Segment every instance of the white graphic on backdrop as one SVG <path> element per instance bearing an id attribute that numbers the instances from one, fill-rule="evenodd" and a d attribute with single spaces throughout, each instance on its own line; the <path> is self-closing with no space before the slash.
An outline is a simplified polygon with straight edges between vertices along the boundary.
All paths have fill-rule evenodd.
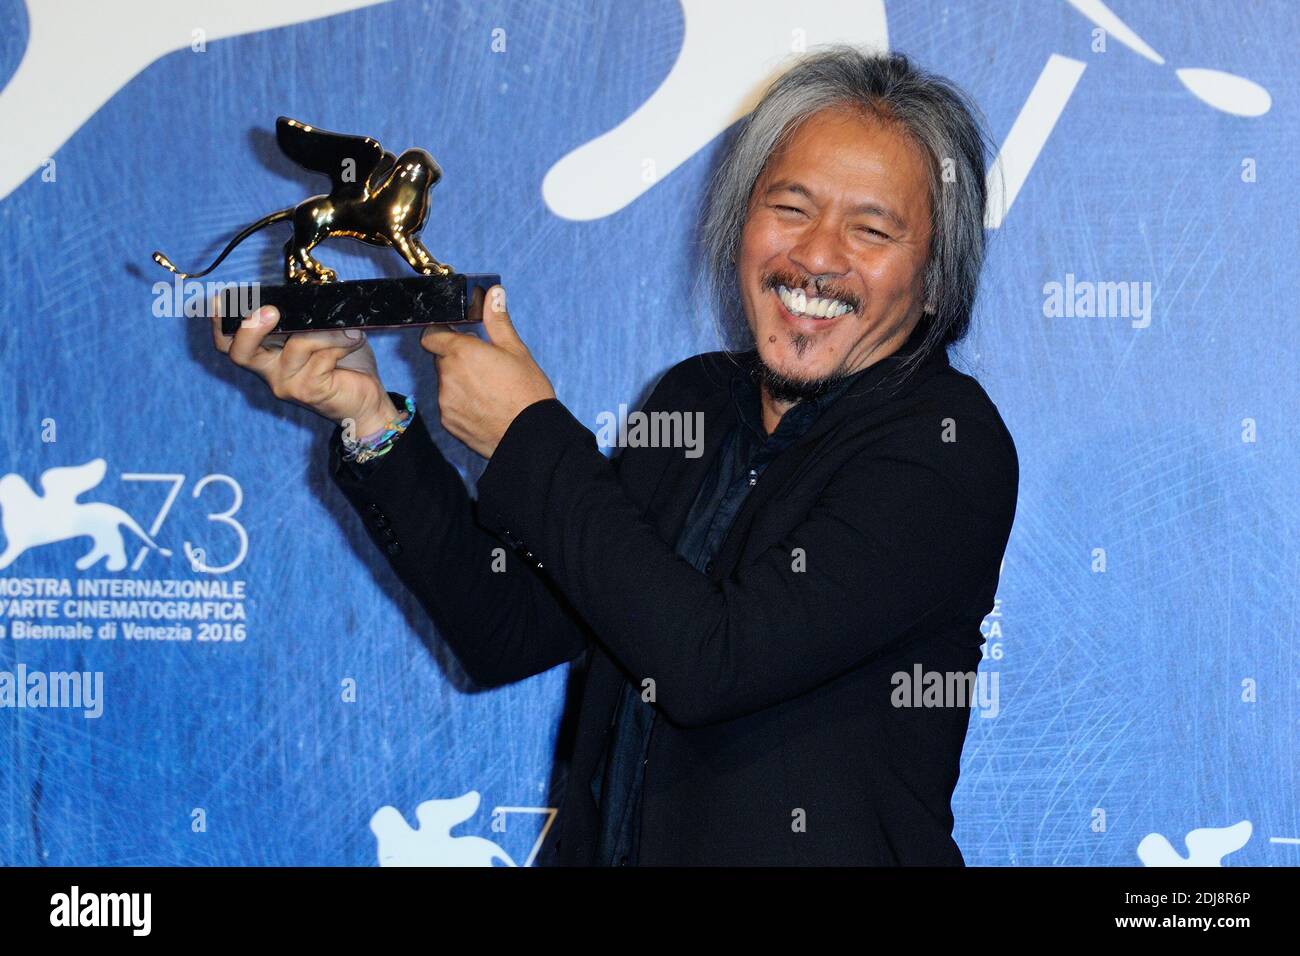
<path id="1" fill-rule="evenodd" d="M 1167 838 L 1158 833 L 1152 833 L 1143 838 L 1137 849 L 1137 854 L 1145 867 L 1221 867 L 1223 857 L 1240 849 L 1249 841 L 1254 828 L 1248 819 L 1231 826 L 1218 828 L 1198 828 L 1191 831 L 1184 837 L 1188 852 L 1187 858 L 1180 855 Z"/>
<path id="2" fill-rule="evenodd" d="M 1008 133 L 993 163 L 986 181 L 987 197 L 985 219 L 986 228 L 992 229 L 1000 227 L 1065 109 L 1086 66 L 1083 62 L 1052 53 Z M 997 174 L 1000 165 L 1001 175 Z"/>
<path id="3" fill-rule="evenodd" d="M 542 198 L 556 215 L 580 222 L 614 214 L 639 197 L 751 110 L 762 87 L 783 68 L 799 40 L 801 46 L 840 41 L 884 50 L 889 48 L 883 0 L 848 3 L 826 0 L 793 4 L 785 0 L 683 0 L 684 36 L 680 54 L 663 83 L 641 107 L 612 129 L 565 155 L 546 173 Z M 1086 64 L 1054 53 L 1048 59 L 989 170 L 987 228 L 1000 227 L 1070 99 Z M 1191 68 L 1176 70 L 1177 78 L 1198 98 L 1217 109 L 1241 116 L 1261 116 L 1272 105 L 1268 92 L 1249 80 L 1217 70 Z M 1068 0 L 1072 6 L 1127 46 L 1157 64 L 1165 61 L 1099 0 Z"/>
<path id="4" fill-rule="evenodd" d="M 683 38 L 678 57 L 664 81 L 642 105 L 616 127 L 573 150 L 554 164 L 543 179 L 542 196 L 548 207 L 562 218 L 583 221 L 609 216 L 633 202 L 753 109 L 764 84 L 788 68 L 794 42 L 806 47 L 841 40 L 884 51 L 889 50 L 884 0 L 804 0 L 682 0 Z"/>
<path id="5" fill-rule="evenodd" d="M 57 467 L 46 470 L 39 479 L 44 494 L 38 496 L 20 475 L 8 474 L 0 478 L 0 502 L 6 546 L 0 557 L 0 569 L 6 568 L 31 547 L 88 536 L 93 541 L 93 548 L 76 562 L 76 568 L 84 571 L 105 557 L 109 571 L 120 571 L 126 567 L 125 543 L 121 527 L 129 529 L 149 546 L 170 557 L 171 552 L 158 546 L 130 515 L 115 505 L 97 502 L 77 502 L 77 497 L 101 483 L 106 473 L 106 461 L 101 458 L 73 467 Z"/>
<path id="6" fill-rule="evenodd" d="M 92 116 L 142 70 L 163 55 L 204 42 L 296 24 L 370 6 L 386 0 L 314 0 L 309 5 L 291 0 L 170 0 L 164 3 L 148 0 L 27 0 L 29 35 L 27 48 L 12 78 L 0 94 L 0 137 L 6 145 L 0 153 L 0 200 L 12 192 L 60 148 Z"/>
<path id="7" fill-rule="evenodd" d="M 457 798 L 427 800 L 416 807 L 417 828 L 411 828 L 400 811 L 393 806 L 384 806 L 374 813 L 369 825 L 378 842 L 378 861 L 380 866 L 474 867 L 493 866 L 495 860 L 512 867 L 517 865 L 505 850 L 492 840 L 476 836 L 453 836 L 450 829 L 472 818 L 478 810 L 481 798 L 478 792 L 472 790 Z M 523 866 L 531 865 L 553 821 L 556 809 L 541 807 L 496 807 L 492 815 L 503 831 L 506 815 L 514 813 L 541 814 L 547 817 Z"/>
<path id="8" fill-rule="evenodd" d="M 1224 112 L 1245 117 L 1253 117 L 1265 114 L 1271 107 L 1271 96 L 1263 87 L 1242 77 L 1222 71 L 1204 68 L 1181 68 L 1174 71 L 1176 76 L 1190 92 L 1207 104 Z M 1077 10 L 1130 49 L 1157 65 L 1165 65 L 1165 59 L 1147 44 L 1100 0 L 1066 0 Z"/>
<path id="9" fill-rule="evenodd" d="M 151 552 L 169 558 L 173 552 L 154 543 L 188 479 L 184 473 L 120 473 L 120 481 L 170 486 L 147 530 L 143 530 L 125 510 L 110 504 L 77 502 L 76 497 L 101 483 L 107 467 L 103 458 L 78 466 L 46 469 L 39 481 L 45 494 L 38 497 L 20 474 L 9 474 L 0 479 L 0 504 L 7 547 L 0 556 L 0 569 L 6 568 L 32 547 L 90 536 L 95 547 L 75 564 L 82 572 L 106 556 L 108 571 L 121 571 L 126 567 L 125 542 L 120 529 L 125 526 L 143 542 L 129 568 L 136 572 Z M 223 509 L 202 512 L 218 537 L 203 536 L 206 545 L 184 539 L 180 546 L 192 572 L 222 575 L 239 567 L 248 555 L 248 533 L 237 516 L 243 504 L 242 486 L 230 475 L 212 473 L 203 476 L 191 487 L 191 500 L 215 497 L 219 508 L 223 489 L 230 503 Z M 231 559 L 223 563 L 213 563 L 228 554 Z"/>
<path id="10" fill-rule="evenodd" d="M 888 50 L 885 0 L 682 0 L 684 35 L 681 51 L 668 76 L 651 97 L 618 126 L 573 150 L 553 165 L 542 181 L 542 199 L 555 215 L 580 222 L 615 214 L 643 194 L 752 109 L 765 82 L 777 74 L 794 49 L 837 40 Z M 200 28 L 206 41 L 295 24 L 373 5 L 386 0 L 318 0 L 309 11 L 286 0 L 231 0 L 218 6 L 193 0 L 157 4 L 144 0 L 28 0 L 30 43 L 11 81 L 0 93 L 0 134 L 9 146 L 0 156 L 0 200 L 6 197 L 69 139 L 82 124 L 139 72 L 162 55 L 190 46 Z M 999 228 L 1069 100 L 1086 64 L 1052 53 L 1006 137 L 990 171 L 988 228 Z M 1263 115 L 1272 107 L 1269 92 L 1249 79 L 1214 69 L 1188 66 L 1174 73 L 1192 94 L 1216 109 L 1245 118 Z M 1159 66 L 1166 61 L 1100 0 L 1065 1 L 1125 46 Z"/>

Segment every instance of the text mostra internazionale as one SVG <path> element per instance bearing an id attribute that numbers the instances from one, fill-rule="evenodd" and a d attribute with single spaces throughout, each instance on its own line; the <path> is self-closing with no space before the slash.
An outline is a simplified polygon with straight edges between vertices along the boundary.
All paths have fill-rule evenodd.
<path id="1" fill-rule="evenodd" d="M 125 619 L 243 620 L 245 616 L 243 602 L 246 598 L 245 582 L 241 580 L 202 579 L 104 579 L 0 578 L 0 617 L 30 617 L 86 619 L 114 618 Z"/>

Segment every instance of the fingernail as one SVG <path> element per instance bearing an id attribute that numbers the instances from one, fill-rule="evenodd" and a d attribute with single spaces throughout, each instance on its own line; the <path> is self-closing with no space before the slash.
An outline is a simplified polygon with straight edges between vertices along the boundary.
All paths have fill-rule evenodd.
<path id="1" fill-rule="evenodd" d="M 258 327 L 275 323 L 279 319 L 278 312 L 273 306 L 264 306 L 254 311 L 241 322 L 241 327 L 252 328 Z"/>
<path id="2" fill-rule="evenodd" d="M 503 286 L 498 286 L 492 297 L 492 307 L 494 312 L 503 313 L 506 311 L 506 294 Z"/>
<path id="3" fill-rule="evenodd" d="M 361 329 L 350 328 L 342 330 L 345 337 L 351 340 L 357 340 L 362 337 L 362 333 Z"/>

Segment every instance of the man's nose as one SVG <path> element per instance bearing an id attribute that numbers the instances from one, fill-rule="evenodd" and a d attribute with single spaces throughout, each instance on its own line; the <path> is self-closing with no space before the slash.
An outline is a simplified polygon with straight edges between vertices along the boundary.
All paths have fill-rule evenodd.
<path id="1" fill-rule="evenodd" d="M 789 251 L 788 256 L 794 264 L 812 276 L 824 275 L 828 277 L 844 274 L 850 268 L 844 251 L 840 232 L 834 223 L 820 219 L 813 223 L 801 234 L 799 240 Z"/>

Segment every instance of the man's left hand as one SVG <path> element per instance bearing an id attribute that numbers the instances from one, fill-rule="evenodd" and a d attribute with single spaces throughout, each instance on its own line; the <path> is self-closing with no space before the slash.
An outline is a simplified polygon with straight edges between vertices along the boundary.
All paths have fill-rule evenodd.
<path id="1" fill-rule="evenodd" d="M 523 409 L 538 401 L 556 397 L 552 385 L 516 332 L 506 310 L 504 289 L 498 284 L 488 289 L 483 311 L 483 325 L 489 339 L 485 341 L 472 334 L 449 330 L 444 326 L 429 326 L 421 336 L 421 346 L 434 355 L 439 379 L 438 399 L 442 424 L 449 433 L 486 458 L 490 458 L 509 426 Z"/>

